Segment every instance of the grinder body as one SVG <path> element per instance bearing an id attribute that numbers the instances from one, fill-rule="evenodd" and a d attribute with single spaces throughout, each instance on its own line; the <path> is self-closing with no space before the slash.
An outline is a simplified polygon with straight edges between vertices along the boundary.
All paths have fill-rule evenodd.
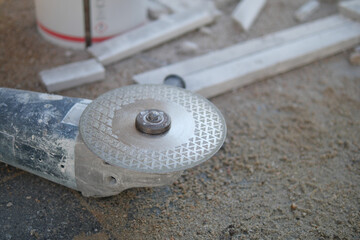
<path id="1" fill-rule="evenodd" d="M 74 153 L 75 145 L 79 132 L 78 125 L 80 114 L 91 101 L 85 99 L 73 98 L 19 90 L 0 88 L 0 161 L 66 186 L 76 190 Z"/>

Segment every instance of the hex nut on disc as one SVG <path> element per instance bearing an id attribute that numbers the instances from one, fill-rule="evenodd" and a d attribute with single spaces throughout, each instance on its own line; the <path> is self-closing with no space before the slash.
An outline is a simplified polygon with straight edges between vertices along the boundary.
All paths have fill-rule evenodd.
<path id="1" fill-rule="evenodd" d="M 224 142 L 226 134 L 226 123 L 220 111 L 207 99 L 180 88 L 164 85 L 132 85 L 110 91 L 102 95 L 89 104 L 83 113 L 80 120 L 80 133 L 87 147 L 95 154 L 109 164 L 138 172 L 157 173 L 165 173 L 183 170 L 197 165 L 208 159 L 216 153 Z M 136 120 L 138 116 L 143 117 L 152 110 L 156 110 L 146 119 L 156 123 L 162 121 L 158 114 L 165 113 L 170 119 L 169 129 L 162 128 L 162 132 L 153 134 L 138 130 Z"/>
<path id="2" fill-rule="evenodd" d="M 168 115 L 168 114 L 160 110 L 156 109 L 150 109 L 142 111 L 137 115 L 135 122 L 135 125 L 137 129 L 141 132 L 146 134 L 157 135 L 162 134 L 166 132 L 170 129 L 171 125 L 171 119 Z"/>

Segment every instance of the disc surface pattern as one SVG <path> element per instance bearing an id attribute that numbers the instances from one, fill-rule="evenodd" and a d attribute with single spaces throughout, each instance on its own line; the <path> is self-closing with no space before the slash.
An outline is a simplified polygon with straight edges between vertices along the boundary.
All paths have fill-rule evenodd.
<path id="1" fill-rule="evenodd" d="M 100 96 L 91 103 L 82 114 L 80 121 L 80 133 L 85 143 L 90 150 L 106 162 L 113 165 L 136 171 L 144 172 L 163 173 L 183 170 L 197 165 L 206 160 L 216 153 L 224 142 L 226 134 L 226 123 L 220 111 L 208 100 L 183 89 L 165 85 L 132 85 L 113 90 Z M 154 108 L 167 112 L 171 118 L 171 129 L 163 135 L 153 136 L 139 132 L 135 126 L 135 118 L 140 111 Z"/>

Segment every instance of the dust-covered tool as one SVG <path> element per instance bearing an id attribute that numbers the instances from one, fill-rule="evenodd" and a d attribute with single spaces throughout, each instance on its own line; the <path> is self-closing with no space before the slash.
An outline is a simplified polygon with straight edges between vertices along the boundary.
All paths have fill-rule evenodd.
<path id="1" fill-rule="evenodd" d="M 108 92 L 93 100 L 81 99 L 24 91 L 0 88 L 0 161 L 27 171 L 79 191 L 86 196 L 101 197 L 115 195 L 126 189 L 134 187 L 149 187 L 170 184 L 180 176 L 183 170 L 196 166 L 213 156 L 223 144 L 226 134 L 226 124 L 220 111 L 208 100 L 181 88 L 164 85 L 131 85 Z"/>

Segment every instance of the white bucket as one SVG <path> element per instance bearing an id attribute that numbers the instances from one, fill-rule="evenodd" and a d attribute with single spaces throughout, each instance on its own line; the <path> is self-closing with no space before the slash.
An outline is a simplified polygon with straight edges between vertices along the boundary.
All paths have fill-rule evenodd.
<path id="1" fill-rule="evenodd" d="M 83 49 L 86 47 L 85 24 L 84 0 L 35 0 L 36 11 L 38 30 L 44 38 L 58 45 L 78 49 Z M 146 23 L 147 19 L 147 0 L 90 0 L 90 28 L 91 42 L 94 44 L 103 41 L 131 30 Z"/>

